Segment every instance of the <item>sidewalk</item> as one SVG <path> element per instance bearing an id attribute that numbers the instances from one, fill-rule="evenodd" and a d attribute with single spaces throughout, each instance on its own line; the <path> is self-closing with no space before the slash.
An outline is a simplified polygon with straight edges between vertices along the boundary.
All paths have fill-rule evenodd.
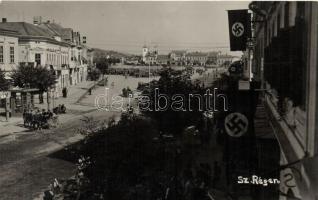
<path id="1" fill-rule="evenodd" d="M 63 104 L 68 108 L 72 109 L 73 105 L 74 104 L 87 92 L 89 88 L 93 86 L 95 82 L 93 81 L 87 81 L 79 83 L 77 85 L 73 85 L 68 88 L 68 93 L 66 98 L 62 97 L 51 99 L 51 108 L 52 106 L 55 107 L 59 105 L 59 104 Z M 35 106 L 41 108 L 47 109 L 47 106 L 46 95 L 44 95 L 44 103 L 42 104 L 35 103 Z"/>
<path id="2" fill-rule="evenodd" d="M 11 117 L 8 122 L 6 121 L 5 117 L 0 117 L 0 139 L 3 137 L 9 136 L 10 134 L 15 133 L 23 132 L 28 130 L 27 128 L 23 127 L 23 119 L 20 117 Z"/>
<path id="3" fill-rule="evenodd" d="M 67 98 L 60 97 L 53 100 L 51 100 L 51 109 L 53 105 L 55 107 L 60 104 L 64 104 L 67 109 L 67 114 L 59 115 L 59 119 L 60 123 L 65 123 L 69 119 L 79 114 L 85 113 L 90 111 L 95 108 L 85 106 L 75 105 L 76 101 L 80 98 L 86 93 L 88 89 L 94 85 L 94 81 L 85 81 L 87 82 L 82 82 L 75 85 L 70 86 L 68 90 L 69 92 Z M 4 117 L 0 117 L 0 139 L 14 133 L 26 132 L 30 129 L 23 127 L 23 117 L 11 117 L 7 123 L 6 119 Z M 44 104 L 38 104 L 38 102 L 35 102 L 35 107 L 38 107 L 40 109 L 47 109 L 46 95 L 44 95 Z"/>

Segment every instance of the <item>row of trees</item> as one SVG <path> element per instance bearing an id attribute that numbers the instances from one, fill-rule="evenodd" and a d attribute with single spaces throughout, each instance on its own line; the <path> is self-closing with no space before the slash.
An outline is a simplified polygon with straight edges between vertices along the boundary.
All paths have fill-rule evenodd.
<path id="1" fill-rule="evenodd" d="M 56 76 L 54 70 L 50 70 L 45 67 L 41 66 L 33 67 L 35 66 L 27 65 L 20 65 L 9 74 L 9 77 L 11 77 L 11 80 L 6 79 L 5 74 L 4 72 L 0 70 L 0 91 L 5 91 L 9 89 L 10 85 L 17 86 L 21 88 L 35 88 L 39 90 L 40 98 L 40 102 L 43 103 L 43 93 L 49 91 L 50 88 L 54 87 L 54 86 L 56 82 Z"/>

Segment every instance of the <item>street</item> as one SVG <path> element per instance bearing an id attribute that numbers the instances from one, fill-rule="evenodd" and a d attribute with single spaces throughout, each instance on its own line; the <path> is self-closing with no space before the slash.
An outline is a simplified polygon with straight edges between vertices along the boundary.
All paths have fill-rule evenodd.
<path id="1" fill-rule="evenodd" d="M 111 117 L 119 118 L 121 112 L 98 111 L 94 104 L 95 96 L 104 92 L 104 87 L 100 86 L 93 90 L 93 95 L 86 95 L 78 104 L 76 101 L 88 91 L 80 88 L 91 86 L 91 82 L 86 83 L 78 85 L 75 89 L 71 90 L 70 95 L 66 98 L 61 97 L 55 100 L 57 104 L 65 104 L 68 110 L 66 114 L 59 115 L 59 120 L 61 124 L 58 128 L 46 130 L 29 130 L 23 127 L 23 119 L 19 118 L 13 123 L 7 123 L 7 128 L 1 128 L 3 131 L 0 138 L 0 192 L 1 194 L 0 199 L 8 200 L 11 199 L 33 199 L 42 195 L 43 192 L 55 178 L 62 178 L 71 177 L 74 173 L 75 165 L 68 161 L 55 157 L 54 153 L 70 145 L 79 141 L 84 137 L 76 132 L 82 125 L 83 116 L 92 117 L 97 120 L 106 121 Z M 149 78 L 134 78 L 130 77 L 126 80 L 124 76 L 109 76 L 109 83 L 115 82 L 114 87 L 111 88 L 111 95 L 120 95 L 122 88 L 129 86 L 132 90 L 136 90 L 138 82 L 147 82 Z M 47 104 L 36 104 L 39 106 L 45 108 Z M 3 132 L 7 130 L 6 134 Z"/>
<path id="2" fill-rule="evenodd" d="M 71 91 L 68 98 L 60 98 L 54 101 L 58 103 L 64 103 L 68 109 L 68 112 L 59 116 L 59 120 L 61 124 L 58 128 L 47 130 L 28 130 L 19 126 L 22 126 L 22 118 L 14 125 L 10 125 L 11 129 L 17 130 L 13 133 L 2 134 L 0 141 L 0 177 L 1 175 L 0 184 L 1 199 L 7 200 L 20 198 L 25 199 L 33 199 L 42 195 L 43 191 L 48 188 L 48 183 L 52 182 L 55 178 L 60 178 L 71 177 L 74 173 L 75 167 L 73 163 L 54 156 L 54 153 L 68 146 L 81 140 L 83 136 L 77 133 L 77 129 L 81 127 L 83 116 L 92 117 L 95 119 L 102 121 L 114 116 L 118 118 L 121 112 L 98 111 L 94 105 L 95 97 L 100 94 L 104 94 L 106 88 L 102 86 L 97 86 L 92 95 L 88 95 L 84 89 L 73 89 L 78 92 Z M 109 88 L 110 92 L 109 95 L 120 95 L 122 88 L 129 87 L 135 92 L 139 82 L 148 82 L 150 78 L 138 78 L 113 75 L 108 75 L 108 86 L 114 81 L 114 86 Z M 192 78 L 206 80 L 207 72 L 202 76 L 195 73 Z M 77 100 L 84 94 L 86 94 L 78 103 Z M 43 108 L 47 104 L 39 104 Z M 88 81 L 85 85 L 92 85 Z M 82 88 L 83 84 L 76 87 Z"/>
<path id="3" fill-rule="evenodd" d="M 34 131 L 11 135 L 1 139 L 0 152 L 1 152 L 0 167 L 0 189 L 1 195 L 0 199 L 8 200 L 11 199 L 32 199 L 42 193 L 48 186 L 48 184 L 56 178 L 63 178 L 72 176 L 74 172 L 74 165 L 71 163 L 52 156 L 52 153 L 64 148 L 71 144 L 76 142 L 82 139 L 82 136 L 75 131 L 81 126 L 83 115 L 78 115 L 56 129 L 39 131 Z M 92 116 L 97 119 L 107 119 L 113 115 L 118 116 L 120 113 L 93 111 L 84 115 L 86 116 Z"/>

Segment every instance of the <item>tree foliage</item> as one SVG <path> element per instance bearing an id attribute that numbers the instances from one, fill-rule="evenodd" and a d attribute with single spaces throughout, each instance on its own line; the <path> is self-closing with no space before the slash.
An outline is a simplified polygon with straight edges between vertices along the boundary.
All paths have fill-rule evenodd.
<path id="1" fill-rule="evenodd" d="M 80 184 L 71 183 L 71 180 L 66 181 L 66 186 L 61 187 L 62 189 L 61 193 L 71 199 L 87 200 L 104 199 L 129 200 L 142 199 L 142 200 L 165 199 L 173 199 L 202 200 L 206 198 L 197 194 L 199 190 L 201 195 L 208 193 L 204 189 L 200 188 L 203 180 L 212 178 L 208 175 L 200 175 L 202 170 L 195 168 L 196 172 L 196 177 L 192 177 L 192 172 L 188 165 L 190 148 L 177 142 L 173 139 L 168 140 L 163 137 L 158 129 L 156 121 L 144 116 L 132 114 L 123 113 L 118 123 L 90 133 L 82 143 L 68 149 L 68 151 L 72 152 L 76 151 L 80 158 L 82 165 L 84 158 L 90 163 L 81 168 L 81 177 L 78 179 Z M 96 123 L 88 119 L 90 126 L 89 130 L 93 130 Z"/>
<path id="2" fill-rule="evenodd" d="M 170 152 L 164 151 L 164 146 L 153 139 L 154 137 L 159 135 L 154 122 L 148 118 L 143 117 L 131 114 L 124 113 L 117 124 L 101 130 L 95 133 L 93 137 L 89 137 L 81 147 L 79 153 L 84 157 L 90 159 L 91 164 L 83 170 L 84 177 L 90 183 L 81 188 L 81 195 L 80 199 L 87 200 L 100 198 L 101 199 L 111 199 L 124 200 L 137 199 L 137 195 L 141 199 L 149 200 L 164 196 L 167 184 L 175 172 L 172 164 L 174 160 L 174 156 Z M 165 157 L 165 159 L 158 160 L 158 157 Z"/>
<path id="3" fill-rule="evenodd" d="M 189 95 L 196 94 L 200 94 L 203 98 L 204 89 L 198 84 L 193 84 L 190 78 L 190 73 L 187 71 L 177 71 L 169 68 L 162 70 L 160 74 L 160 78 L 157 82 L 156 80 L 151 82 L 149 87 L 143 91 L 143 95 L 149 96 L 150 100 L 150 110 L 146 110 L 142 111 L 147 115 L 150 116 L 159 122 L 159 127 L 161 131 L 175 135 L 180 134 L 185 127 L 191 125 L 195 125 L 202 114 L 202 112 L 200 109 L 200 102 L 194 99 L 189 101 Z M 156 93 L 155 89 L 167 97 L 168 102 L 167 108 L 164 112 L 160 111 L 156 111 L 155 106 L 162 105 L 162 101 L 155 97 Z M 173 96 L 178 94 L 183 96 L 183 111 L 172 109 L 172 104 Z"/>
<path id="4" fill-rule="evenodd" d="M 89 77 L 91 81 L 96 81 L 100 78 L 101 74 L 101 71 L 97 68 L 95 68 L 91 70 L 88 74 Z"/>
<path id="5" fill-rule="evenodd" d="M 47 92 L 49 88 L 53 87 L 56 82 L 56 77 L 53 70 L 50 70 L 45 67 L 41 66 L 33 67 L 35 66 L 27 65 L 22 65 L 15 69 L 11 75 L 11 77 L 13 81 L 14 86 L 17 86 L 23 88 L 28 86 L 32 88 L 36 88 L 40 90 L 42 92 Z"/>
<path id="6" fill-rule="evenodd" d="M 5 78 L 5 74 L 0 68 L 0 91 L 4 91 L 8 89 L 10 84 L 10 82 Z"/>
<path id="7" fill-rule="evenodd" d="M 96 68 L 98 68 L 103 75 L 107 73 L 108 68 L 112 65 L 119 63 L 120 63 L 120 59 L 119 58 L 111 57 L 107 58 L 102 56 L 100 57 L 96 57 L 94 60 L 94 61 L 96 64 Z"/>
<path id="8" fill-rule="evenodd" d="M 108 68 L 110 64 L 109 60 L 103 57 L 101 58 L 99 58 L 95 60 L 96 64 L 96 68 L 100 70 L 101 74 L 104 74 L 102 75 L 106 74 Z"/>

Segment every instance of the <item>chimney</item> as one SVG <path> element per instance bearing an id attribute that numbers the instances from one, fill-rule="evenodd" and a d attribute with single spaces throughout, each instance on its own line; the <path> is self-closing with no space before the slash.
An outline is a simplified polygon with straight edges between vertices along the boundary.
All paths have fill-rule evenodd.
<path id="1" fill-rule="evenodd" d="M 7 18 L 2 18 L 2 23 L 6 23 L 7 22 Z"/>
<path id="2" fill-rule="evenodd" d="M 37 16 L 33 17 L 33 23 L 34 25 L 38 25 L 42 23 L 42 17 L 40 16 Z"/>

